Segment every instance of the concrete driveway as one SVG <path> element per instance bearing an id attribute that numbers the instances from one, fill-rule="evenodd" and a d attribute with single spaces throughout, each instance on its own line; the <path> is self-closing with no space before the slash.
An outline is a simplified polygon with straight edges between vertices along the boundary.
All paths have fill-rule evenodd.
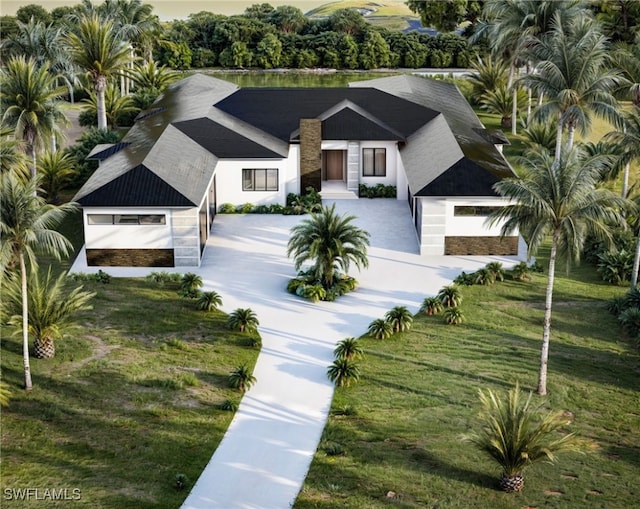
<path id="1" fill-rule="evenodd" d="M 419 257 L 416 236 L 407 204 L 398 200 L 373 199 L 336 201 L 338 212 L 357 215 L 356 224 L 370 232 L 369 268 L 358 274 L 355 269 L 350 272 L 361 282 L 358 290 L 332 303 L 311 303 L 287 293 L 285 288 L 289 279 L 295 275 L 292 263 L 285 255 L 290 228 L 303 218 L 294 216 L 250 215 L 220 215 L 216 218 L 203 263 L 198 272 L 203 277 L 205 290 L 214 289 L 223 297 L 225 312 L 240 307 L 251 307 L 258 315 L 263 345 L 254 372 L 257 382 L 245 396 L 225 436 L 183 505 L 184 509 L 222 508 L 265 509 L 292 507 L 304 480 L 324 427 L 332 399 L 333 387 L 326 377 L 327 366 L 332 363 L 335 344 L 345 337 L 363 335 L 372 319 L 381 318 L 392 306 L 403 305 L 416 312 L 425 296 L 434 294 L 463 270 L 473 271 L 492 260 L 502 261 L 507 267 L 519 261 L 513 257 Z"/>

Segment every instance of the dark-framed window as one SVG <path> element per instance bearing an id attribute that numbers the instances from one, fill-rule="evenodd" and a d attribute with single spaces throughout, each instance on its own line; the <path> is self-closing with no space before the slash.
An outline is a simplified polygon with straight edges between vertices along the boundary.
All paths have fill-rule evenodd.
<path id="1" fill-rule="evenodd" d="M 129 224 L 138 225 L 162 225 L 166 224 L 166 216 L 161 214 L 146 214 L 142 215 L 134 214 L 88 214 L 87 221 L 89 225 L 125 225 Z"/>
<path id="2" fill-rule="evenodd" d="M 386 177 L 386 148 L 364 148 L 362 154 L 363 172 L 363 176 Z"/>
<path id="3" fill-rule="evenodd" d="M 454 206 L 454 216 L 488 216 L 492 213 L 501 209 L 501 206 Z"/>
<path id="4" fill-rule="evenodd" d="M 242 180 L 243 191 L 278 191 L 278 168 L 274 169 L 243 169 Z"/>

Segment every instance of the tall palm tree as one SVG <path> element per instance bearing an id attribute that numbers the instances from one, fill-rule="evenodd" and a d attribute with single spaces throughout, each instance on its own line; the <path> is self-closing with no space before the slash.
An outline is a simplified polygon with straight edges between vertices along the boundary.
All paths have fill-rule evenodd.
<path id="1" fill-rule="evenodd" d="M 289 240 L 287 248 L 287 256 L 293 255 L 296 270 L 299 270 L 306 261 L 313 260 L 314 264 L 312 268 L 316 280 L 326 289 L 333 287 L 335 274 L 338 267 L 347 273 L 352 262 L 359 268 L 368 267 L 367 250 L 369 243 L 369 233 L 351 223 L 356 217 L 352 215 L 337 215 L 334 204 L 330 207 L 324 206 L 320 212 L 312 214 L 310 218 L 306 219 L 291 229 L 292 236 Z"/>
<path id="2" fill-rule="evenodd" d="M 20 173 L 24 173 L 29 177 L 29 170 L 25 154 L 19 147 L 19 141 L 15 140 L 14 130 L 0 122 L 0 173 L 6 173 L 10 171 L 16 171 Z"/>
<path id="3" fill-rule="evenodd" d="M 70 242 L 60 233 L 52 229 L 70 212 L 76 209 L 76 203 L 69 203 L 58 206 L 48 205 L 37 193 L 39 181 L 38 177 L 26 181 L 19 178 L 13 171 L 0 175 L 0 233 L 3 239 L 0 245 L 0 269 L 5 273 L 11 271 L 18 264 L 21 280 L 23 339 L 23 356 L 25 375 L 25 389 L 32 390 L 32 384 L 29 359 L 28 324 L 27 261 L 34 271 L 37 266 L 36 251 L 40 251 L 58 258 L 68 255 L 72 248 Z"/>
<path id="4" fill-rule="evenodd" d="M 630 164 L 634 161 L 640 162 L 640 106 L 634 106 L 631 110 L 622 114 L 623 124 L 621 130 L 610 132 L 605 135 L 604 141 L 611 142 L 618 148 L 621 154 L 621 158 L 620 163 L 625 166 L 623 181 L 622 197 L 627 197 L 629 185 L 629 176 Z"/>
<path id="5" fill-rule="evenodd" d="M 48 71 L 46 66 L 38 67 L 33 59 L 27 59 L 23 56 L 17 56 L 10 59 L 0 71 L 0 102 L 4 111 L 2 119 L 5 124 L 14 128 L 16 137 L 21 139 L 25 144 L 25 151 L 30 159 L 30 170 L 33 177 L 36 173 L 36 148 L 55 132 L 56 122 L 64 116 L 56 104 L 57 99 L 66 93 L 64 88 L 55 86 L 55 79 Z"/>
<path id="6" fill-rule="evenodd" d="M 122 71 L 130 60 L 129 46 L 114 32 L 114 22 L 110 20 L 105 21 L 99 16 L 94 14 L 87 17 L 81 17 L 78 21 L 75 33 L 68 34 L 66 38 L 72 60 L 81 68 L 85 70 L 92 84 L 97 96 L 97 103 L 98 129 L 107 129 L 107 121 L 105 107 L 105 91 L 110 77 Z"/>
<path id="7" fill-rule="evenodd" d="M 550 235 L 551 242 L 546 293 L 540 366 L 538 384 L 538 393 L 544 396 L 547 392 L 547 370 L 551 322 L 552 301 L 556 260 L 558 256 L 564 258 L 568 265 L 579 260 L 581 250 L 588 235 L 604 240 L 611 240 L 610 228 L 615 225 L 624 226 L 624 219 L 620 211 L 629 205 L 628 201 L 605 189 L 598 188 L 601 173 L 606 162 L 605 158 L 588 156 L 579 147 L 569 152 L 563 151 L 558 165 L 547 151 L 533 153 L 521 163 L 526 172 L 522 178 L 505 179 L 495 184 L 494 188 L 500 195 L 510 199 L 513 203 L 494 212 L 490 217 L 491 224 L 503 221 L 501 235 L 507 235 L 519 230 L 527 241 L 529 255 L 535 255 L 543 241 Z"/>
<path id="8" fill-rule="evenodd" d="M 52 276 L 50 268 L 43 279 L 37 268 L 30 271 L 28 282 L 28 328 L 34 339 L 34 353 L 36 358 L 49 359 L 55 357 L 55 345 L 54 340 L 62 338 L 65 332 L 73 327 L 75 312 L 92 309 L 89 301 L 95 296 L 95 292 L 84 291 L 81 286 L 67 291 L 67 273 L 63 272 L 56 277 Z M 2 312 L 7 314 L 9 318 L 8 323 L 22 329 L 21 301 L 22 293 L 19 278 L 14 277 L 9 279 L 9 284 L 5 286 L 5 308 Z"/>
<path id="9" fill-rule="evenodd" d="M 129 42 L 139 55 L 142 55 L 145 61 L 148 62 L 153 60 L 151 52 L 154 44 L 154 37 L 162 28 L 158 17 L 153 14 L 153 5 L 144 3 L 140 0 L 105 0 L 105 2 L 100 6 L 106 17 L 114 21 L 114 28 L 117 32 L 119 37 Z"/>
<path id="10" fill-rule="evenodd" d="M 556 142 L 555 161 L 558 165 L 563 149 L 563 130 L 567 129 L 566 151 L 572 149 L 576 128 L 581 134 L 585 134 L 590 130 L 592 113 L 617 125 L 620 121 L 617 102 L 612 93 L 614 87 L 619 76 L 618 72 L 608 67 L 609 51 L 607 40 L 594 22 L 585 18 L 580 18 L 566 26 L 561 14 L 557 14 L 554 18 L 552 32 L 536 45 L 533 52 L 537 59 L 536 73 L 525 76 L 521 81 L 546 97 L 546 102 L 539 106 L 534 113 L 534 119 L 546 120 L 554 116 L 558 119 Z"/>

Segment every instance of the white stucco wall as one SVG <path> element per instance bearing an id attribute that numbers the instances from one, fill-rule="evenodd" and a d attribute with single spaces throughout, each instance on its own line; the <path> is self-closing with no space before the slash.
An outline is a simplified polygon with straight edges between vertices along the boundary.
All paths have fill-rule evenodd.
<path id="1" fill-rule="evenodd" d="M 378 184 L 389 185 L 397 185 L 397 167 L 399 159 L 397 143 L 392 141 L 387 142 L 383 141 L 362 141 L 360 144 L 360 183 L 369 186 L 374 186 Z M 362 165 L 363 159 L 362 150 L 366 148 L 382 148 L 386 149 L 386 177 L 367 177 L 363 176 Z"/>
<path id="2" fill-rule="evenodd" d="M 295 185 L 287 182 L 290 165 L 290 159 L 272 160 L 219 160 L 216 169 L 216 182 L 217 204 L 218 208 L 225 203 L 237 205 L 248 203 L 259 205 L 263 204 L 268 205 L 277 203 L 281 204 L 285 203 L 288 186 Z M 242 191 L 242 169 L 263 169 L 269 169 L 278 168 L 278 191 Z"/>
<path id="3" fill-rule="evenodd" d="M 408 200 L 408 182 L 406 174 L 402 160 L 396 147 L 397 174 L 396 184 L 397 190 L 397 200 Z"/>
<path id="4" fill-rule="evenodd" d="M 454 216 L 454 206 L 505 206 L 510 202 L 504 198 L 494 197 L 471 197 L 467 198 L 455 197 L 451 197 L 446 199 L 446 221 L 445 236 L 499 236 L 503 221 L 493 226 L 489 226 L 486 216 Z M 513 235 L 518 235 L 517 230 Z"/>
<path id="5" fill-rule="evenodd" d="M 294 144 L 289 145 L 289 154 L 287 159 L 283 161 L 285 172 L 284 180 L 285 182 L 285 196 L 290 193 L 299 194 L 300 192 L 299 168 L 300 150 L 300 145 Z"/>
<path id="6" fill-rule="evenodd" d="M 172 233 L 172 214 L 170 209 L 132 208 L 121 209 L 99 208 L 83 208 L 83 219 L 85 234 L 85 244 L 88 249 L 162 249 L 173 248 Z M 94 214 L 130 214 L 139 215 L 162 214 L 166 216 L 165 225 L 146 225 L 124 224 L 98 225 L 88 224 L 88 216 Z"/>

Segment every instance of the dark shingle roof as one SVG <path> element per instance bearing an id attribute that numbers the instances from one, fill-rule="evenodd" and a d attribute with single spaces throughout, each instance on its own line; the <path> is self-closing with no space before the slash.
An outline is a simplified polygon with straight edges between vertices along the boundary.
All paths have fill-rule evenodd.
<path id="1" fill-rule="evenodd" d="M 263 146 L 207 118 L 200 118 L 196 119 L 172 124 L 179 130 L 201 146 L 219 158 L 248 158 L 252 159 L 257 158 L 277 158 L 281 160 L 282 156 Z"/>
<path id="2" fill-rule="evenodd" d="M 285 141 L 289 141 L 292 133 L 298 129 L 301 118 L 317 118 L 340 102 L 347 100 L 365 110 L 403 136 L 407 137 L 437 115 L 437 112 L 385 92 L 371 88 L 247 88 L 239 90 L 218 102 L 215 107 L 239 119 L 257 127 Z"/>
<path id="3" fill-rule="evenodd" d="M 501 179 L 500 178 L 485 170 L 476 163 L 465 157 L 464 157 L 436 178 L 415 194 L 417 196 L 498 196 L 492 186 Z"/>
<path id="4" fill-rule="evenodd" d="M 179 207 L 186 206 L 191 207 L 196 205 L 142 164 L 132 169 L 93 192 L 79 199 L 79 205 L 93 207 L 141 207 L 170 206 Z"/>
<path id="5" fill-rule="evenodd" d="M 131 144 L 128 142 L 118 142 L 120 143 L 113 144 L 104 149 L 94 152 L 93 151 L 88 155 L 86 159 L 91 160 L 97 160 L 101 161 L 107 158 L 125 148 Z"/>
<path id="6" fill-rule="evenodd" d="M 348 108 L 345 108 L 328 118 L 322 122 L 322 140 L 395 140 L 399 141 L 404 139 L 396 133 L 385 128 L 379 124 Z"/>

